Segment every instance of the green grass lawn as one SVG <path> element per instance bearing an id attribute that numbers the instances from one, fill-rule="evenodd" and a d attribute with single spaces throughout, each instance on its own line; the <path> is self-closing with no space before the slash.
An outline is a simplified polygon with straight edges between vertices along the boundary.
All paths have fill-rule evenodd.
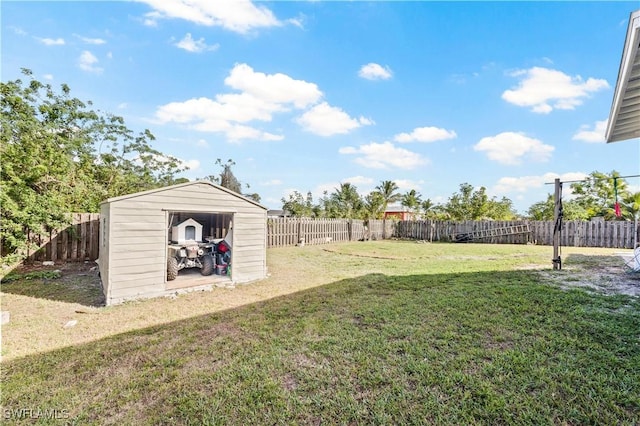
<path id="1" fill-rule="evenodd" d="M 271 278 L 237 290 L 248 292 L 252 287 L 300 284 L 300 291 L 223 310 L 192 309 L 193 315 L 77 344 L 16 357 L 2 363 L 2 404 L 4 418 L 11 422 L 62 424 L 244 424 L 536 424 L 637 424 L 640 420 L 640 300 L 632 297 L 564 288 L 546 278 L 551 265 L 549 247 L 521 246 L 426 244 L 389 241 L 268 250 Z M 565 270 L 555 272 L 567 282 L 578 279 L 600 280 L 594 271 L 617 264 L 610 251 L 565 250 Z M 151 308 L 154 312 L 176 302 L 202 300 L 203 306 L 226 293 L 213 292 L 98 309 L 95 315 L 98 331 L 101 315 L 104 320 Z M 65 419 L 28 418 L 20 409 L 51 410 Z"/>

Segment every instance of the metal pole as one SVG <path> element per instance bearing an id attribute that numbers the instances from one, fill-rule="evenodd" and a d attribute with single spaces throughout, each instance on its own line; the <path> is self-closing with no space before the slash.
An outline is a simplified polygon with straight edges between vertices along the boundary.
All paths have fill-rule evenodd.
<path id="1" fill-rule="evenodd" d="M 638 246 L 638 240 L 637 242 L 638 234 L 638 213 L 636 213 L 634 217 L 635 218 L 634 223 L 634 241 L 633 245 L 634 251 Z"/>

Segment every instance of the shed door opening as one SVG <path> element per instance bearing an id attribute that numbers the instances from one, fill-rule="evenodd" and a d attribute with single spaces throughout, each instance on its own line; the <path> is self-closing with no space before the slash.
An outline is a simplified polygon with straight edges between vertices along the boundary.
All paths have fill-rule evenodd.
<path id="1" fill-rule="evenodd" d="M 219 280 L 228 280 L 231 276 L 233 245 L 232 235 L 233 219 L 233 213 L 210 213 L 173 211 L 168 213 L 167 234 L 167 264 L 166 289 L 175 289 L 208 284 Z"/>

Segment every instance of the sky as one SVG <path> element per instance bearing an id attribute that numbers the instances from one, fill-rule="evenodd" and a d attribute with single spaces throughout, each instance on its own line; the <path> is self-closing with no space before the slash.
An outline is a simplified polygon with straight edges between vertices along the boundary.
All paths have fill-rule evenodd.
<path id="1" fill-rule="evenodd" d="M 1 1 L 1 77 L 3 82 L 21 78 L 20 68 L 29 68 L 37 79 L 57 87 L 68 84 L 74 97 L 92 102 L 95 109 L 124 117 L 127 127 L 137 132 L 148 129 L 155 135 L 154 148 L 178 158 L 190 169 L 182 175 L 193 180 L 221 172 L 216 160 L 234 160 L 233 172 L 249 193 L 258 193 L 264 206 L 277 210 L 293 191 L 311 192 L 315 201 L 348 181 L 364 196 L 385 180 L 395 181 L 402 193 L 414 189 L 435 204 L 444 203 L 465 183 L 484 188 L 491 197 L 511 199 L 519 214 L 553 193 L 553 179 L 578 180 L 595 171 L 609 173 L 614 170 L 625 176 L 640 174 L 640 139 L 605 144 L 604 134 L 611 107 L 630 13 L 640 8 L 639 1 L 601 2 L 260 1 L 156 0 L 122 1 Z M 640 178 L 628 178 L 629 187 L 640 192 Z"/>

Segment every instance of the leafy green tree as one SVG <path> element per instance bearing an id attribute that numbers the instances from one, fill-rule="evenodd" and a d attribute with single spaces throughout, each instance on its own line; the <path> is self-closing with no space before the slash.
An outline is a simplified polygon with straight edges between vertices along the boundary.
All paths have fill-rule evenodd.
<path id="1" fill-rule="evenodd" d="M 494 220 L 501 220 L 505 221 L 514 220 L 517 218 L 517 214 L 513 206 L 513 202 L 507 197 L 502 197 L 499 201 L 494 197 L 487 201 L 488 207 L 486 212 L 486 216 Z"/>
<path id="2" fill-rule="evenodd" d="M 443 207 L 443 210 L 451 220 L 481 220 L 485 219 L 506 220 L 511 220 L 515 218 L 516 214 L 512 206 L 512 201 L 505 197 L 500 200 L 488 197 L 485 187 L 481 187 L 476 191 L 472 185 L 466 183 L 460 184 L 460 193 L 454 193 Z"/>
<path id="3" fill-rule="evenodd" d="M 620 178 L 620 174 L 614 170 L 609 175 L 596 171 L 592 172 L 583 182 L 572 183 L 570 186 L 575 197 L 575 202 L 579 205 L 586 211 L 589 218 L 601 216 L 608 220 L 613 220 L 617 219 L 614 208 L 616 200 L 616 188 L 614 188 L 614 178 L 616 182 L 618 203 L 619 202 L 629 196 L 628 185 L 624 179 Z"/>
<path id="4" fill-rule="evenodd" d="M 555 202 L 553 194 L 548 194 L 546 201 L 537 202 L 530 206 L 527 212 L 527 217 L 532 220 L 543 221 L 551 221 L 555 219 Z M 572 200 L 562 202 L 563 216 L 563 220 L 585 220 L 589 219 L 587 213 L 582 206 Z"/>
<path id="5" fill-rule="evenodd" d="M 625 194 L 621 203 L 621 210 L 623 218 L 629 220 L 633 220 L 640 217 L 640 192 L 633 193 L 629 193 Z"/>
<path id="6" fill-rule="evenodd" d="M 484 218 L 487 208 L 486 203 L 488 199 L 485 188 L 481 186 L 480 190 L 474 192 L 474 187 L 467 183 L 460 184 L 460 192 L 453 194 L 443 208 L 448 214 L 452 220 L 476 220 Z"/>
<path id="7" fill-rule="evenodd" d="M 314 217 L 315 215 L 312 193 L 308 191 L 306 197 L 298 191 L 289 194 L 288 199 L 282 198 L 283 207 L 281 207 L 293 216 L 298 217 Z"/>
<path id="8" fill-rule="evenodd" d="M 437 206 L 429 199 L 428 199 L 421 201 L 420 207 L 421 213 L 424 218 L 428 219 L 432 219 L 432 220 L 437 218 L 438 210 Z"/>
<path id="9" fill-rule="evenodd" d="M 150 146 L 154 136 L 147 130 L 136 135 L 127 128 L 122 118 L 90 109 L 91 102 L 85 103 L 70 95 L 71 89 L 64 83 L 57 92 L 50 84 L 44 84 L 34 79 L 30 70 L 22 69 L 27 82 L 20 79 L 0 83 L 1 134 L 0 154 L 2 161 L 0 172 L 0 201 L 2 205 L 0 235 L 3 256 L 17 258 L 28 243 L 28 232 L 43 233 L 68 223 L 67 213 L 76 211 L 93 212 L 98 211 L 100 202 L 107 198 L 166 185 L 176 182 L 175 175 L 184 169 L 176 158 L 164 155 Z"/>

